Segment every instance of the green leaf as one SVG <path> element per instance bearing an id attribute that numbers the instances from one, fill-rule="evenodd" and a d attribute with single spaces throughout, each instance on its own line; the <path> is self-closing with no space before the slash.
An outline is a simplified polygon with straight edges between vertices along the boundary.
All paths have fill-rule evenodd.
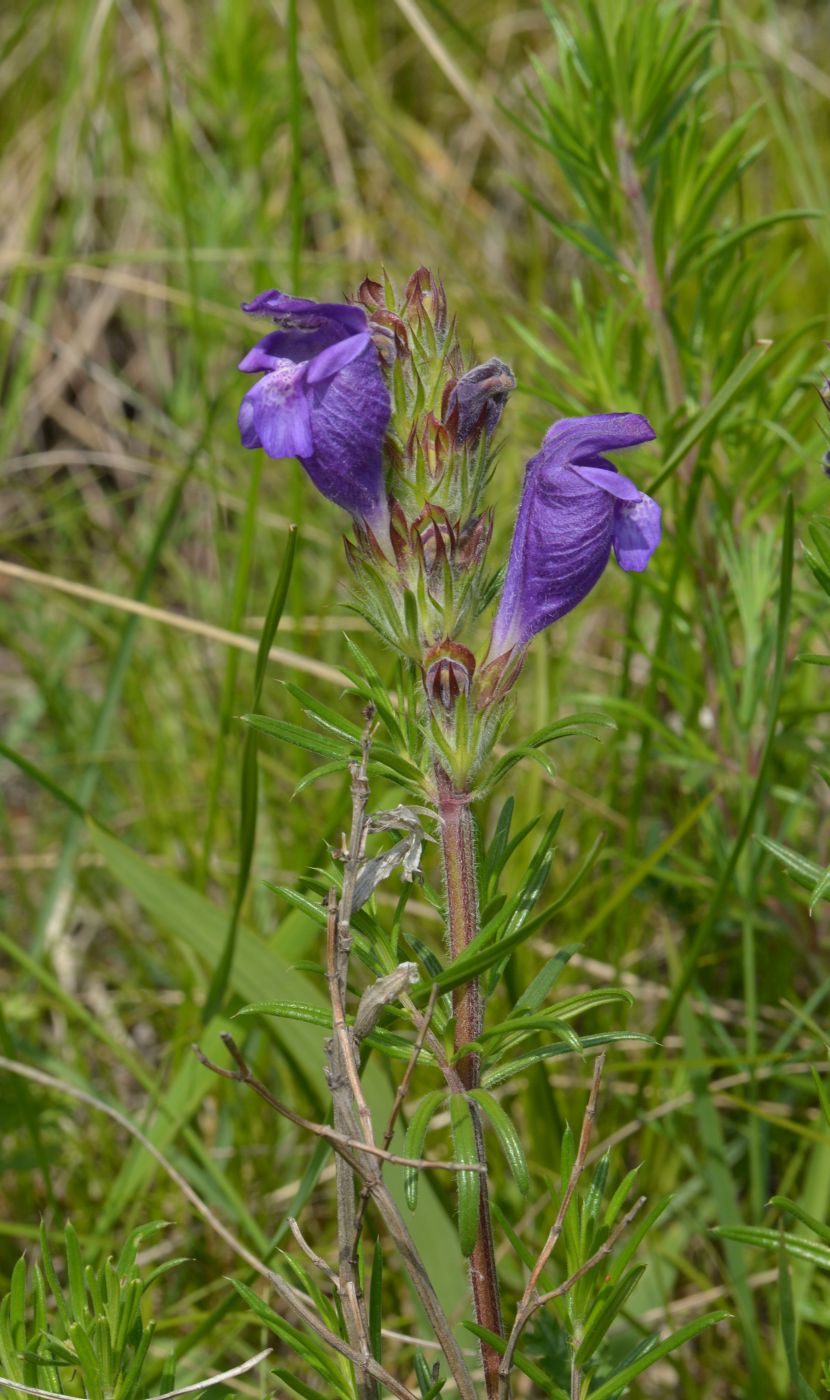
<path id="1" fill-rule="evenodd" d="M 41 1261 L 45 1277 L 57 1307 L 64 1330 L 68 1331 L 69 1324 L 71 1319 L 69 1309 L 64 1292 L 59 1282 L 53 1262 L 47 1234 L 42 1219 L 39 1228 L 39 1240 Z"/>
<path id="2" fill-rule="evenodd" d="M 483 1032 L 473 1048 L 479 1050 L 495 1041 L 487 1060 L 488 1067 L 514 1049 L 531 1035 L 538 1033 L 546 1033 L 564 1041 L 571 1050 L 581 1053 L 585 1042 L 566 1022 L 588 1010 L 595 1010 L 604 1005 L 617 1003 L 632 1004 L 631 994 L 623 989 L 607 988 L 577 995 L 561 1002 L 548 1011 L 534 1015 L 509 1018 L 490 1030 Z"/>
<path id="3" fill-rule="evenodd" d="M 529 1178 L 527 1162 L 520 1138 L 511 1118 L 494 1096 L 487 1091 L 479 1088 L 468 1091 L 468 1095 L 485 1113 L 496 1133 L 512 1174 L 522 1195 L 526 1195 L 529 1188 Z"/>
<path id="4" fill-rule="evenodd" d="M 384 683 L 376 669 L 357 643 L 346 633 L 344 639 L 360 670 L 359 677 L 344 670 L 344 674 L 356 684 L 358 689 L 375 707 L 376 711 L 396 744 L 402 749 L 405 747 L 405 737 L 397 716 L 390 702 L 388 687 Z"/>
<path id="5" fill-rule="evenodd" d="M 293 1393 L 300 1396 L 305 1400 L 320 1400 L 320 1391 L 308 1385 L 290 1372 L 280 1368 L 273 1368 L 271 1374 L 280 1379 L 287 1388 Z M 348 1394 L 341 1390 L 340 1394 Z"/>
<path id="6" fill-rule="evenodd" d="M 345 760 L 357 752 L 357 745 L 334 736 L 315 732 L 294 724 L 254 713 L 241 715 L 241 720 L 252 729 L 273 738 L 327 758 L 341 758 Z"/>
<path id="7" fill-rule="evenodd" d="M 424 1155 L 424 1143 L 431 1118 L 443 1102 L 446 1096 L 444 1090 L 434 1090 L 427 1094 L 418 1104 L 409 1123 L 405 1139 L 403 1155 L 415 1159 L 422 1159 Z M 410 1210 L 414 1210 L 417 1202 L 420 1173 L 416 1168 L 406 1167 L 405 1172 L 405 1197 Z"/>
<path id="8" fill-rule="evenodd" d="M 116 1400 L 131 1400 L 140 1386 L 144 1387 L 145 1383 L 142 1378 L 143 1367 L 153 1338 L 156 1326 L 155 1322 L 149 1321 L 136 1347 L 135 1351 L 118 1387 Z"/>
<path id="9" fill-rule="evenodd" d="M 700 958 L 712 938 L 725 901 L 733 886 L 733 878 L 742 852 L 751 833 L 762 798 L 766 790 L 768 772 L 775 742 L 781 700 L 787 665 L 787 650 L 792 589 L 794 534 L 794 504 L 791 492 L 786 501 L 782 541 L 779 596 L 776 624 L 775 661 L 769 693 L 765 738 L 750 795 L 745 805 L 739 828 L 704 917 L 698 924 L 684 957 L 682 969 L 655 1029 L 655 1039 L 662 1040 L 673 1022 L 677 1011 L 694 977 Z"/>
<path id="10" fill-rule="evenodd" d="M 234 1018 L 260 1014 L 282 1019 L 304 1022 L 331 1030 L 331 1010 L 324 1007 L 315 1007 L 307 1004 L 275 1001 L 248 1004 L 236 1012 Z M 364 1037 L 364 1044 L 376 1048 L 393 1058 L 408 1061 L 412 1053 L 412 1044 L 404 1037 L 381 1027 L 377 1027 Z M 418 1061 L 425 1064 L 435 1064 L 434 1053 L 422 1046 Z M 354 1018 L 350 1014 L 346 1020 L 350 1025 Z"/>
<path id="11" fill-rule="evenodd" d="M 271 648 L 283 613 L 292 575 L 297 543 L 297 526 L 292 524 L 288 527 L 285 551 L 269 603 L 259 641 L 255 670 L 254 695 L 254 710 L 259 705 Z"/>
<path id="12" fill-rule="evenodd" d="M 25 1338 L 26 1306 L 26 1280 L 27 1268 L 25 1256 L 21 1256 L 17 1260 L 12 1270 L 9 1295 L 10 1308 L 9 1313 L 9 1320 L 11 1327 Z"/>
<path id="13" fill-rule="evenodd" d="M 123 1244 L 116 1265 L 116 1269 L 119 1276 L 128 1276 L 134 1272 L 138 1248 L 144 1241 L 160 1231 L 168 1227 L 169 1222 L 163 1220 L 149 1221 L 137 1227 L 130 1232 Z"/>
<path id="14" fill-rule="evenodd" d="M 84 1276 L 84 1267 L 77 1234 L 70 1222 L 66 1223 L 64 1236 L 69 1297 L 74 1320 L 81 1325 L 86 1322 L 88 1314 Z"/>
<path id="15" fill-rule="evenodd" d="M 82 1373 L 84 1386 L 89 1400 L 104 1400 L 101 1369 L 98 1357 L 81 1323 L 71 1322 L 68 1329 L 69 1337 L 77 1355 Z"/>
<path id="16" fill-rule="evenodd" d="M 447 1377 L 439 1377 L 426 1389 L 422 1393 L 422 1400 L 435 1400 L 442 1392 L 447 1382 Z"/>
<path id="17" fill-rule="evenodd" d="M 659 488 L 674 472 L 698 441 L 715 425 L 755 371 L 759 363 L 769 348 L 769 344 L 756 344 L 744 357 L 726 381 L 693 421 L 668 457 L 662 470 L 645 489 L 647 494 L 654 495 Z"/>
<path id="18" fill-rule="evenodd" d="M 258 1319 L 273 1333 L 288 1345 L 290 1349 L 311 1363 L 316 1371 L 333 1385 L 337 1394 L 349 1400 L 350 1391 L 344 1388 L 342 1377 L 337 1371 L 334 1357 L 316 1336 L 302 1331 L 273 1311 L 250 1287 L 240 1280 L 231 1278 L 232 1285 Z"/>
<path id="19" fill-rule="evenodd" d="M 13 1335 L 9 1319 L 10 1305 L 10 1299 L 7 1294 L 0 1302 L 0 1363 L 2 1363 L 3 1371 L 9 1378 L 19 1383 L 25 1383 L 23 1369 L 20 1364 L 20 1355 L 18 1342 Z"/>
<path id="20" fill-rule="evenodd" d="M 830 1245 L 830 1227 L 807 1211 L 803 1206 L 782 1196 L 775 1195 L 770 1198 L 769 1205 L 778 1207 L 794 1217 L 811 1230 L 822 1240 Z"/>
<path id="21" fill-rule="evenodd" d="M 506 1048 L 514 1048 L 530 1035 L 541 1032 L 562 1040 L 576 1052 L 580 1052 L 583 1046 L 577 1033 L 560 1018 L 551 1013 L 516 1018 L 515 1022 L 503 1022 L 492 1028 L 482 1032 L 476 1044 L 476 1050 L 494 1043 L 499 1056 L 504 1053 Z"/>
<path id="22" fill-rule="evenodd" d="M 718 237 L 708 247 L 704 246 L 712 237 L 711 233 L 701 235 L 693 241 L 685 251 L 687 257 L 696 245 L 704 247 L 705 251 L 694 257 L 694 264 L 699 273 L 710 262 L 757 234 L 795 220 L 799 221 L 826 217 L 825 213 L 816 209 L 805 208 L 786 210 L 764 216 L 748 222 L 729 232 Z"/>
<path id="23" fill-rule="evenodd" d="M 812 891 L 809 906 L 809 912 L 812 917 L 818 904 L 825 898 L 830 898 L 830 867 L 828 867 Z"/>
<path id="24" fill-rule="evenodd" d="M 351 745 L 360 745 L 362 740 L 362 730 L 358 725 L 347 719 L 337 710 L 325 704 L 305 690 L 291 681 L 282 681 L 282 685 L 303 707 L 307 716 L 315 721 L 328 731 L 343 739 Z"/>
<path id="25" fill-rule="evenodd" d="M 822 867 L 799 853 L 788 848 L 771 838 L 758 834 L 754 840 L 782 863 L 798 884 L 811 890 L 821 881 L 825 873 Z"/>
<path id="26" fill-rule="evenodd" d="M 480 1197 L 480 1181 L 479 1172 L 455 1172 L 457 1189 L 459 1242 L 464 1258 L 471 1255 L 477 1238 Z M 464 1093 L 452 1093 L 449 1098 L 451 1124 L 455 1161 L 465 1165 L 478 1163 L 475 1133 L 470 1108 Z"/>
<path id="27" fill-rule="evenodd" d="M 492 1069 L 486 1070 L 482 1075 L 482 1087 L 492 1089 L 543 1060 L 575 1053 L 566 1043 L 542 1046 L 516 1059 Z M 610 1044 L 633 1041 L 654 1045 L 653 1037 L 638 1033 L 618 1032 L 580 1036 L 583 1053 L 587 1050 Z"/>
<path id="28" fill-rule="evenodd" d="M 617 1282 L 601 1292 L 596 1305 L 589 1316 L 583 1335 L 583 1339 L 575 1355 L 576 1365 L 581 1368 L 585 1366 L 599 1346 L 616 1318 L 620 1313 L 646 1269 L 646 1265 L 640 1265 L 633 1268 Z"/>
<path id="29" fill-rule="evenodd" d="M 672 1334 L 662 1342 L 656 1343 L 651 1349 L 631 1363 L 614 1373 L 611 1378 L 591 1392 L 590 1400 L 612 1400 L 634 1379 L 655 1363 L 692 1339 L 708 1328 L 729 1319 L 730 1315 L 724 1311 L 715 1311 L 695 1320 Z"/>
<path id="30" fill-rule="evenodd" d="M 202 1014 L 203 1023 L 207 1024 L 220 1011 L 230 980 L 231 968 L 236 949 L 239 922 L 249 882 L 255 846 L 258 811 L 258 777 L 257 734 L 252 726 L 245 733 L 240 772 L 239 858 L 234 899 L 224 946 L 209 985 Z M 296 546 L 296 525 L 289 527 L 286 550 L 269 604 L 258 647 L 252 707 L 255 712 L 259 705 L 270 651 L 285 604 L 291 577 Z"/>
<path id="31" fill-rule="evenodd" d="M 539 1389 L 542 1394 L 552 1400 L 569 1400 L 569 1395 L 556 1385 L 541 1367 L 517 1349 L 514 1353 L 514 1366 L 525 1374 Z M 506 1339 L 471 1321 L 465 1320 L 462 1325 L 476 1337 L 487 1342 L 498 1354 L 503 1355 L 506 1349 Z"/>
<path id="32" fill-rule="evenodd" d="M 811 1066 L 811 1073 L 823 1116 L 826 1124 L 830 1128 L 830 1099 L 827 1094 L 823 1083 L 815 1066 Z"/>
<path id="33" fill-rule="evenodd" d="M 605 832 L 600 832 L 588 852 L 584 860 L 564 889 L 551 904 L 528 920 L 524 927 L 526 936 L 549 923 L 573 898 L 590 874 L 605 844 L 606 836 Z M 648 872 L 641 863 L 633 874 L 639 883 Z M 655 859 L 650 858 L 648 869 L 661 858 L 665 851 L 651 853 Z M 599 912 L 603 918 L 608 911 L 608 902 Z M 623 897 L 635 886 L 626 884 Z M 572 946 L 570 955 L 580 947 L 582 943 Z M 592 921 L 593 926 L 597 921 Z"/>
<path id="34" fill-rule="evenodd" d="M 324 1027 L 330 1031 L 332 1018 L 330 1008 L 312 1006 L 302 1003 L 279 1001 L 254 1002 L 242 1007 L 234 1014 L 234 1018 L 263 1014 L 278 1018 L 301 1021 Z"/>
<path id="35" fill-rule="evenodd" d="M 486 851 L 482 867 L 481 887 L 486 891 L 491 884 L 495 885 L 505 862 L 510 829 L 515 805 L 515 799 L 510 795 L 504 802 L 499 812 L 492 838 Z"/>
<path id="36" fill-rule="evenodd" d="M 711 1233 L 718 1237 L 761 1248 L 776 1248 L 781 1244 L 793 1258 L 803 1259 L 824 1270 L 830 1270 L 830 1248 L 817 1242 L 789 1233 L 780 1232 L 766 1227 L 740 1226 L 721 1226 L 712 1228 Z"/>
<path id="37" fill-rule="evenodd" d="M 604 1214 L 604 1224 L 609 1228 L 613 1226 L 642 1168 L 640 1164 L 629 1171 L 618 1186 Z"/>
<path id="38" fill-rule="evenodd" d="M 592 1229 L 598 1219 L 606 1187 L 608 1175 L 610 1154 L 607 1150 L 598 1162 L 586 1193 L 582 1209 L 582 1221 L 583 1243 L 584 1247 L 590 1244 L 589 1252 L 593 1252 Z"/>
<path id="39" fill-rule="evenodd" d="M 802 1376 L 798 1362 L 797 1349 L 795 1311 L 787 1252 L 782 1244 L 779 1250 L 779 1295 L 782 1336 L 789 1374 L 792 1382 L 797 1400 L 818 1400 L 816 1393 Z"/>
<path id="40" fill-rule="evenodd" d="M 193 1262 L 192 1257 L 186 1256 L 182 1256 L 165 1261 L 157 1266 L 146 1277 L 141 1284 L 141 1289 L 142 1293 L 147 1292 L 158 1279 L 171 1270 L 184 1264 Z"/>
<path id="41" fill-rule="evenodd" d="M 571 958 L 579 950 L 580 944 L 571 944 L 560 949 L 547 961 L 515 1003 L 508 1019 L 512 1019 L 526 1012 L 536 1012 L 556 984 Z"/>

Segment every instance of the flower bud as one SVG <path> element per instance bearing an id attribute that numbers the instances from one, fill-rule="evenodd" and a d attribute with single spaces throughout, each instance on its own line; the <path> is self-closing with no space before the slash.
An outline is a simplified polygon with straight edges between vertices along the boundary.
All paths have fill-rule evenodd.
<path id="1" fill-rule="evenodd" d="M 411 525 L 411 537 L 414 548 L 420 556 L 425 570 L 428 575 L 443 569 L 445 561 L 454 562 L 458 536 L 445 509 L 429 502 Z"/>
<path id="2" fill-rule="evenodd" d="M 404 290 L 404 317 L 414 326 L 422 331 L 428 322 L 439 337 L 443 337 L 447 327 L 447 303 L 443 284 L 428 268 L 421 266 L 411 276 Z"/>
<path id="3" fill-rule="evenodd" d="M 449 461 L 450 451 L 450 439 L 445 427 L 432 413 L 425 413 L 413 426 L 406 444 L 406 456 L 411 470 L 416 468 L 419 455 L 428 474 L 434 481 L 439 481 L 443 476 Z"/>
<path id="4" fill-rule="evenodd" d="M 364 305 L 371 316 L 372 312 L 378 308 L 385 306 L 384 291 L 382 284 L 367 276 L 362 281 L 357 292 L 357 300 Z"/>
<path id="5" fill-rule="evenodd" d="M 451 712 L 461 695 L 469 696 L 476 663 L 473 655 L 465 646 L 447 639 L 428 650 L 425 657 L 426 666 L 424 678 L 425 687 L 430 704 L 433 708 L 440 704 L 446 712 Z"/>
<path id="6" fill-rule="evenodd" d="M 385 364 L 390 365 L 394 363 L 395 358 L 406 359 L 411 355 L 407 325 L 396 313 L 380 308 L 370 313 L 370 330 L 374 341 L 380 352 Z"/>
<path id="7" fill-rule="evenodd" d="M 454 384 L 449 386 L 445 399 L 444 422 L 458 445 L 467 441 L 474 445 L 483 432 L 488 439 L 495 433 L 510 392 L 516 387 L 515 377 L 507 364 L 495 357 L 482 364 L 473 367 Z"/>
<path id="8" fill-rule="evenodd" d="M 475 568 L 483 561 L 491 540 L 493 529 L 493 510 L 490 508 L 477 517 L 470 519 L 463 528 L 459 536 L 455 559 L 456 566 L 462 570 Z"/>

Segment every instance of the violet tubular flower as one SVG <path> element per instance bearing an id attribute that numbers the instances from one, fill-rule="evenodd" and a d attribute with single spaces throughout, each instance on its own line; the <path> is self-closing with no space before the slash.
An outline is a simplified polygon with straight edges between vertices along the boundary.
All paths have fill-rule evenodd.
<path id="1" fill-rule="evenodd" d="M 382 447 L 392 407 L 363 306 L 320 303 L 271 290 L 242 305 L 251 315 L 270 315 L 277 324 L 243 359 L 238 368 L 247 373 L 262 372 L 262 376 L 243 398 L 238 419 L 243 446 L 264 449 L 270 458 L 297 457 L 322 495 L 371 527 L 377 536 L 389 520 L 383 476 Z"/>
<path id="2" fill-rule="evenodd" d="M 613 413 L 558 421 L 548 430 L 539 453 L 528 462 L 503 591 L 493 630 L 491 655 L 495 658 L 526 644 L 537 633 L 573 609 L 591 591 L 603 573 L 613 547 L 618 564 L 626 571 L 642 572 L 660 541 L 660 507 L 602 456 L 603 452 L 620 450 L 654 440 L 654 430 L 645 418 L 635 413 Z"/>

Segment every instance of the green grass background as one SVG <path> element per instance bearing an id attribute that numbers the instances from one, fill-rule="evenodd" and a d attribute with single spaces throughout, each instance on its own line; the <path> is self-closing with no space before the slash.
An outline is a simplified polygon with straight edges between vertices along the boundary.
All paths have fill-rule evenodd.
<path id="1" fill-rule="evenodd" d="M 679 291 L 671 315 L 687 375 L 682 402 L 671 405 L 649 365 L 655 330 L 635 289 L 625 296 L 555 224 L 575 217 L 561 163 L 522 129 L 557 58 L 544 8 L 489 0 L 330 0 L 131 3 L 29 0 L 0 17 L 0 371 L 3 387 L 0 543 L 0 706 L 4 743 L 44 771 L 136 854 L 108 845 L 30 775 L 4 763 L 0 827 L 0 1050 L 89 1089 L 142 1124 L 247 1243 L 262 1250 L 283 1221 L 307 1165 L 307 1145 L 227 1085 L 217 1086 L 189 1053 L 232 903 L 237 859 L 238 716 L 250 703 L 255 643 L 292 520 L 300 527 L 299 555 L 261 708 L 290 721 L 301 715 L 279 681 L 292 678 L 356 719 L 358 708 L 337 679 L 351 631 L 391 677 L 391 664 L 347 611 L 341 518 L 291 464 L 259 460 L 239 447 L 234 418 L 243 386 L 234 366 L 253 338 L 237 304 L 270 285 L 335 300 L 384 266 L 399 285 L 420 262 L 440 271 L 467 345 L 510 362 L 518 379 L 495 483 L 496 551 L 506 549 L 524 463 L 557 410 L 641 408 L 668 425 L 655 450 L 637 458 L 644 485 L 722 382 L 718 347 L 763 336 L 774 344 L 703 441 L 699 504 L 688 514 L 688 475 L 664 493 L 666 540 L 639 588 L 612 565 L 592 601 L 536 641 L 521 688 L 513 735 L 589 703 L 615 718 L 616 732 L 559 746 L 555 780 L 533 765 L 510 780 L 520 822 L 565 806 L 553 893 L 602 830 L 606 852 L 576 900 L 515 962 L 516 988 L 553 946 L 583 942 L 565 992 L 625 980 L 636 1001 L 579 1027 L 663 1032 L 659 1045 L 617 1051 L 610 1061 L 596 1141 L 615 1145 L 614 1172 L 642 1161 L 641 1189 L 673 1200 L 641 1253 L 650 1267 L 628 1310 L 631 1330 L 677 1325 L 718 1304 L 734 1317 L 644 1377 L 636 1394 L 732 1397 L 791 1394 L 779 1331 L 774 1252 L 719 1242 L 712 1226 L 779 1223 L 768 1197 L 785 1193 L 823 1220 L 830 1199 L 830 1143 L 807 1068 L 826 1064 L 827 914 L 755 838 L 767 834 L 825 867 L 828 835 L 826 674 L 796 656 L 827 650 L 827 606 L 801 556 L 810 516 L 827 511 L 819 384 L 827 308 L 830 42 L 823 5 L 734 1 L 680 8 L 719 22 L 709 89 L 711 144 L 746 117 L 741 149 L 763 145 L 711 217 L 712 231 L 795 207 L 815 214 L 759 233 L 750 253 L 758 295 L 738 275 L 712 308 Z M 5 1277 L 43 1215 L 51 1231 L 70 1215 L 92 1257 L 115 1248 L 133 1225 L 159 1217 L 173 1222 L 159 1250 L 193 1259 L 165 1280 L 161 1353 L 175 1344 L 184 1381 L 250 1353 L 253 1332 L 240 1307 L 213 1323 L 235 1262 L 139 1151 L 101 1115 L 4 1075 L 0 1097 L 0 1273 Z M 314 954 L 314 930 L 263 886 L 301 881 L 338 839 L 349 803 L 335 779 L 293 794 L 311 756 L 263 743 L 258 841 L 235 986 L 242 999 L 281 992 L 279 968 Z M 535 1201 L 543 1200 L 565 1121 L 580 1118 L 589 1069 L 573 1057 L 518 1084 L 507 1099 L 528 1148 Z M 322 1093 L 317 1037 L 293 1025 L 281 1041 L 259 1032 L 253 1048 L 280 1094 L 310 1109 Z M 830 1314 L 823 1272 L 800 1263 L 793 1272 L 803 1372 L 818 1386 Z M 796 498 L 795 562 L 778 706 L 773 676 L 786 490 Z M 324 1171 L 305 1218 L 321 1243 L 331 1239 L 330 1172 Z M 504 1182 L 502 1203 L 520 1234 L 539 1236 L 538 1216 Z M 434 1201 L 422 1237 L 440 1260 L 445 1224 Z M 414 903 L 414 931 L 435 938 L 428 907 Z M 389 1325 L 414 1326 L 391 1291 Z M 564 27 L 583 25 L 577 5 L 560 6 Z M 748 812 L 747 843 L 729 866 Z"/>

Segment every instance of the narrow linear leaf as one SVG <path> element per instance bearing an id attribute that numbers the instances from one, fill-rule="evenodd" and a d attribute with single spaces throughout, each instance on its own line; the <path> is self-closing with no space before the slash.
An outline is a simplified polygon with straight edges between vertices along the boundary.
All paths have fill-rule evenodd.
<path id="1" fill-rule="evenodd" d="M 697 927 L 684 960 L 679 978 L 655 1029 L 655 1039 L 662 1040 L 669 1029 L 693 979 L 701 956 L 712 937 L 725 900 L 731 888 L 736 867 L 750 834 L 764 793 L 775 739 L 787 662 L 787 646 L 792 587 L 794 540 L 794 504 L 791 492 L 787 497 L 783 531 L 774 669 L 770 689 L 765 738 L 754 783 L 736 836 L 705 916 Z"/>
<path id="2" fill-rule="evenodd" d="M 530 1068 L 542 1060 L 575 1053 L 570 1046 L 563 1044 L 555 1044 L 542 1046 L 514 1060 L 482 1073 L 482 1087 L 492 1089 Z M 610 1032 L 580 1037 L 583 1054 L 586 1050 L 616 1043 L 635 1041 L 653 1045 L 653 1037 L 643 1034 L 631 1032 Z"/>
<path id="3" fill-rule="evenodd" d="M 782 1335 L 789 1374 L 792 1382 L 797 1400 L 818 1400 L 818 1396 L 802 1375 L 798 1364 L 795 1310 L 787 1251 L 782 1245 L 779 1250 L 779 1270 L 778 1274 L 781 1326 Z"/>
<path id="4" fill-rule="evenodd" d="M 778 1207 L 794 1217 L 811 1230 L 824 1242 L 830 1244 L 830 1226 L 821 1221 L 805 1209 L 801 1205 L 782 1196 L 775 1195 L 770 1198 L 769 1205 Z"/>
<path id="5" fill-rule="evenodd" d="M 234 900 L 224 946 L 209 985 L 202 1014 L 203 1023 L 208 1024 L 220 1011 L 231 980 L 231 971 L 237 943 L 240 917 L 248 887 L 256 842 L 259 785 L 256 729 L 250 726 L 246 731 L 243 748 L 240 779 L 239 856 Z M 292 573 L 297 538 L 296 525 L 289 526 L 286 548 L 277 580 L 269 602 L 257 652 L 252 709 L 257 710 L 260 700 L 270 651 L 284 608 Z"/>
<path id="6" fill-rule="evenodd" d="M 461 1171 L 456 1174 L 458 1209 L 459 1241 L 462 1253 L 467 1259 L 472 1253 L 477 1238 L 480 1197 L 480 1178 L 478 1172 L 467 1172 Z M 449 1099 L 451 1125 L 455 1160 L 462 1164 L 474 1164 L 478 1162 L 475 1134 L 470 1107 L 464 1094 L 454 1092 Z"/>
<path id="7" fill-rule="evenodd" d="M 517 1349 L 513 1357 L 515 1367 L 524 1373 L 539 1389 L 542 1394 L 552 1400 L 571 1400 L 566 1392 L 556 1385 L 541 1367 Z M 464 1320 L 463 1326 L 476 1337 L 488 1343 L 498 1354 L 503 1355 L 506 1349 L 506 1340 L 488 1329 L 471 1321 Z"/>
<path id="8" fill-rule="evenodd" d="M 672 1334 L 662 1342 L 658 1343 L 632 1363 L 620 1369 L 607 1381 L 591 1393 L 591 1400 L 609 1400 L 617 1395 L 634 1379 L 655 1363 L 707 1329 L 729 1319 L 730 1315 L 724 1311 L 715 1311 L 695 1320 Z"/>
<path id="9" fill-rule="evenodd" d="M 424 1144 L 430 1121 L 446 1097 L 443 1090 L 434 1090 L 425 1096 L 416 1107 L 409 1124 L 405 1139 L 403 1155 L 415 1159 L 422 1159 L 424 1155 Z M 405 1187 L 406 1201 L 410 1210 L 414 1210 L 417 1203 L 419 1180 L 420 1173 L 414 1168 L 405 1168 Z"/>
<path id="10" fill-rule="evenodd" d="M 646 1269 L 646 1265 L 640 1265 L 633 1268 L 607 1290 L 603 1290 L 597 1304 L 590 1315 L 583 1335 L 583 1339 L 576 1353 L 575 1359 L 577 1367 L 584 1367 L 596 1351 L 616 1318 L 621 1312 L 630 1296 Z"/>
<path id="11" fill-rule="evenodd" d="M 346 758 L 356 752 L 356 745 L 329 734 L 320 734 L 289 722 L 275 719 L 261 714 L 252 713 L 241 715 L 241 721 L 256 731 L 294 746 L 327 758 Z"/>
<path id="12" fill-rule="evenodd" d="M 529 1188 L 529 1176 L 526 1158 L 518 1133 L 509 1115 L 492 1094 L 483 1089 L 473 1089 L 467 1095 L 483 1110 L 495 1131 L 511 1172 L 522 1195 L 526 1195 Z"/>
<path id="13" fill-rule="evenodd" d="M 765 354 L 769 345 L 754 345 L 703 410 L 694 420 L 669 456 L 662 470 L 646 488 L 646 493 L 652 496 L 674 472 L 695 444 L 718 422 L 725 410 L 738 394 Z"/>
<path id="14" fill-rule="evenodd" d="M 802 1259 L 824 1270 L 830 1270 L 830 1248 L 819 1243 L 794 1234 L 781 1232 L 765 1227 L 741 1226 L 719 1226 L 712 1229 L 711 1233 L 717 1237 L 762 1248 L 778 1249 L 779 1245 L 783 1246 L 792 1257 Z"/>

